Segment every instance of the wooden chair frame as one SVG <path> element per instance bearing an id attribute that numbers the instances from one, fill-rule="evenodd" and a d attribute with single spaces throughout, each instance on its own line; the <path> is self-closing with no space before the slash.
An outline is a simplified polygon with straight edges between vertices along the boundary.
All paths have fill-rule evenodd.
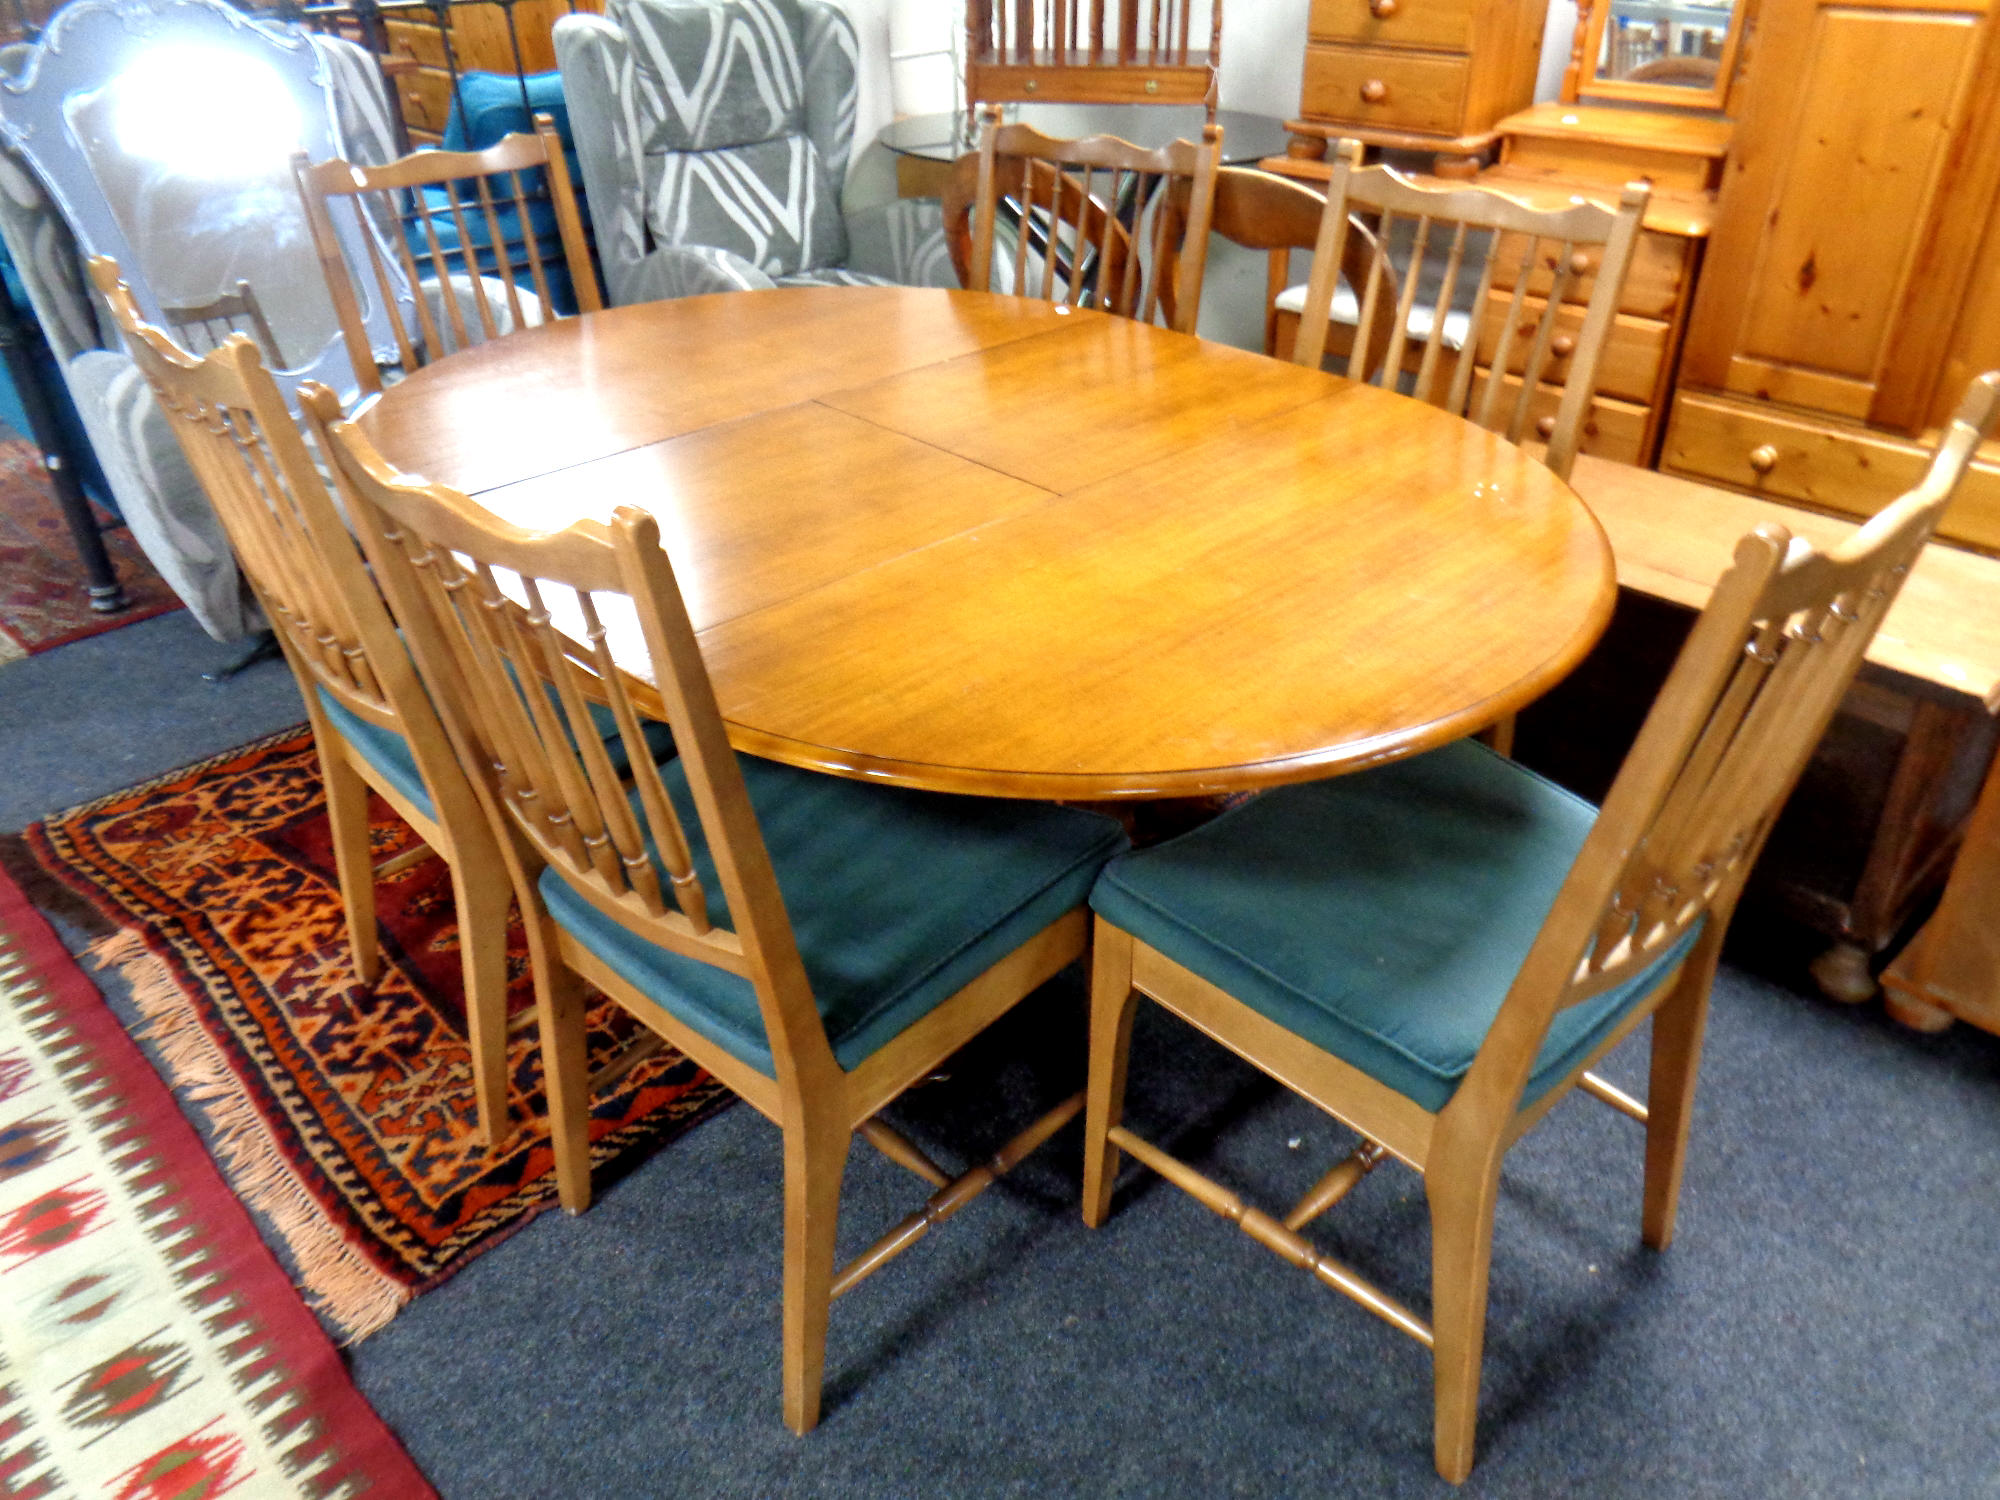
<path id="1" fill-rule="evenodd" d="M 1114 5 L 1104 0 L 966 0 L 966 99 L 972 109 L 982 102 L 1158 103 L 1203 105 L 1211 122 L 1216 115 L 1223 9 L 1222 0 L 1211 0 L 1208 47 L 1192 46 L 1193 0 L 1126 0 Z"/>
<path id="2" fill-rule="evenodd" d="M 238 280 L 233 289 L 203 303 L 161 307 L 160 314 L 176 333 L 185 336 L 198 329 L 211 349 L 217 347 L 234 332 L 248 332 L 274 367 L 285 368 L 283 355 L 249 280 Z M 188 346 L 192 352 L 204 352 L 194 348 L 191 339 Z M 247 324 L 248 328 L 238 327 L 239 320 Z"/>
<path id="3" fill-rule="evenodd" d="M 1901 585 L 2000 408 L 2000 373 L 1974 383 L 1922 483 L 1830 553 L 1819 553 L 1769 524 L 1744 537 L 1682 652 L 1470 1068 L 1451 1099 L 1435 1113 L 1265 1017 L 1100 916 L 1095 928 L 1083 1215 L 1093 1227 L 1105 1220 L 1121 1151 L 1129 1152 L 1254 1238 L 1433 1349 L 1436 1390 L 1435 1457 L 1440 1474 L 1460 1483 L 1472 1464 L 1495 1200 L 1504 1152 L 1574 1087 L 1647 1124 L 1642 1240 L 1663 1250 L 1673 1236 L 1709 990 L 1729 919 L 1755 856 Z M 1120 1124 L 1135 995 L 1145 994 L 1359 1132 L 1364 1142 L 1280 1219 L 1255 1207 Z M 1423 1173 L 1432 1221 L 1433 1306 L 1430 1324 L 1315 1247 L 1299 1232 L 1389 1155 Z M 1642 972 L 1700 924 L 1690 950 L 1596 1048 L 1550 1091 L 1524 1105 L 1524 1090 L 1555 1015 Z M 1588 1071 L 1647 1016 L 1653 1017 L 1649 1096 L 1643 1104 Z"/>
<path id="4" fill-rule="evenodd" d="M 1545 463 L 1566 480 L 1581 440 L 1600 362 L 1651 191 L 1644 182 L 1627 185 L 1615 212 L 1580 200 L 1561 210 L 1540 210 L 1482 186 L 1428 188 L 1385 166 L 1362 168 L 1360 143 L 1343 140 L 1333 154 L 1326 203 L 1293 357 L 1296 362 L 1318 369 L 1325 351 L 1336 278 L 1345 264 L 1350 215 L 1359 211 L 1379 216 L 1370 271 L 1360 283 L 1360 318 L 1346 374 L 1357 379 L 1373 367 L 1377 383 L 1392 389 L 1403 369 L 1421 264 L 1433 225 L 1452 225 L 1453 240 L 1411 393 L 1521 443 L 1542 381 L 1554 363 L 1568 361 L 1558 411 L 1537 427 L 1547 444 Z M 1464 275 L 1468 234 L 1472 229 L 1494 232 L 1478 269 L 1471 327 L 1445 384 L 1440 386 L 1445 318 Z M 1526 240 L 1483 387 L 1475 387 L 1475 373 L 1503 238 L 1512 233 Z M 1575 339 L 1556 330 L 1569 284 L 1592 269 L 1587 250 L 1601 247 L 1591 299 Z M 1402 273 L 1389 260 L 1393 219 L 1400 214 L 1416 221 L 1412 264 Z M 1395 310 L 1387 355 L 1377 369 L 1369 360 L 1376 310 L 1385 290 Z M 1526 289 L 1538 259 L 1550 264 L 1554 277 L 1539 315 L 1524 323 Z M 1516 398 L 1502 400 L 1522 334 L 1528 339 Z"/>
<path id="5" fill-rule="evenodd" d="M 449 868 L 459 921 L 469 1043 L 480 1130 L 491 1143 L 504 1139 L 507 1127 L 506 935 L 511 887 L 484 813 L 275 381 L 250 336 L 236 332 L 204 358 L 193 358 L 144 320 L 114 261 L 97 256 L 89 268 L 135 360 L 152 385 L 194 473 L 217 511 L 244 573 L 298 681 L 322 769 L 345 916 L 358 977 L 372 985 L 381 973 L 373 883 L 435 853 Z M 366 759 L 328 719 L 317 688 L 358 719 L 402 735 L 432 801 L 434 815 L 425 813 Z M 372 788 L 414 829 L 426 847 L 373 865 L 369 839 L 368 792 Z"/>
<path id="6" fill-rule="evenodd" d="M 533 133 L 513 133 L 480 151 L 416 151 L 384 166 L 369 167 L 337 159 L 314 163 L 295 156 L 293 168 L 308 226 L 362 394 L 379 393 L 383 383 L 353 284 L 365 279 L 388 312 L 401 368 L 407 373 L 445 353 L 500 336 L 490 296 L 468 298 L 478 315 L 469 320 L 458 296 L 450 294 L 454 277 L 473 276 L 486 287 L 497 281 L 515 329 L 527 323 L 514 255 L 526 256 L 529 284 L 545 318 L 554 316 L 544 259 L 527 210 L 539 197 L 528 188 L 522 174 L 543 169 L 564 258 L 579 311 L 594 312 L 604 306 L 559 137 L 549 114 L 535 114 Z M 368 250 L 367 270 L 346 264 L 330 204 L 344 198 L 375 219 L 384 232 L 359 235 Z M 441 187 L 448 198 L 444 209 L 426 208 L 421 191 Z M 503 233 L 500 215 L 511 208 L 519 231 L 518 245 Z M 420 230 L 425 248 L 421 256 L 412 252 L 406 230 Z M 435 314 L 422 290 L 427 281 L 441 288 Z M 451 228 L 455 245 L 444 246 L 437 227 L 441 219 Z M 504 176 L 508 191 L 496 198 L 492 182 Z M 485 228 L 486 243 L 475 243 L 474 226 Z M 400 311 L 407 297 L 415 330 Z M 395 255 L 394 267 L 383 252 L 386 244 Z"/>
<path id="7" fill-rule="evenodd" d="M 1251 168 L 1221 167 L 1217 174 L 1210 231 L 1242 247 L 1268 252 L 1265 310 L 1264 353 L 1276 354 L 1278 296 L 1292 284 L 1291 261 L 1293 250 L 1313 251 L 1319 240 L 1325 206 L 1324 197 L 1295 180 Z M 1366 284 L 1377 248 L 1373 231 L 1351 217 L 1342 252 L 1341 277 L 1357 290 Z M 1386 354 L 1392 337 L 1395 308 L 1391 300 L 1378 299 L 1368 347 L 1376 362 L 1368 367 L 1370 375 Z"/>
<path id="8" fill-rule="evenodd" d="M 1176 331 L 1192 332 L 1201 294 L 1221 139 L 1220 127 L 1207 125 L 1200 142 L 1176 141 L 1152 151 L 1108 135 L 1068 141 L 1048 137 L 1026 124 L 1002 124 L 998 108 L 984 110 L 980 149 L 958 161 L 943 198 L 946 235 L 962 285 L 979 292 L 990 288 L 996 229 L 1003 199 L 1017 210 L 1012 282 L 1019 296 L 1031 282 L 1031 250 L 1041 259 L 1039 297 L 1152 322 L 1158 317 Z"/>
<path id="9" fill-rule="evenodd" d="M 585 520 L 551 536 L 518 531 L 452 490 L 405 477 L 384 462 L 323 387 L 306 389 L 303 406 L 426 680 L 481 773 L 527 925 L 537 987 L 560 1200 L 574 1214 L 589 1206 L 588 1092 L 629 1065 L 623 1057 L 587 1078 L 580 979 L 588 980 L 782 1128 L 784 1144 L 783 1416 L 795 1432 L 809 1431 L 819 1414 L 829 1304 L 965 1205 L 1082 1110 L 1080 1091 L 1047 1112 L 986 1162 L 954 1178 L 877 1116 L 882 1108 L 1086 950 L 1089 916 L 1081 906 L 1058 918 L 849 1072 L 835 1060 L 747 791 L 654 517 L 622 506 L 609 525 Z M 657 946 L 737 975 L 754 987 L 775 1067 L 769 1077 L 653 1002 L 548 916 L 536 880 L 549 866 L 597 910 Z M 836 1215 L 847 1155 L 855 1133 L 932 1186 L 929 1201 L 836 1274 L 834 1261 Z M 716 927 L 683 830 L 640 733 L 642 711 L 670 723 L 735 930 Z M 592 736 L 568 737 L 554 705 L 574 716 L 593 691 L 611 706 L 627 745 L 643 813 L 637 817 Z M 652 682 L 626 675 L 612 649 L 615 635 L 623 652 L 643 644 Z M 512 684 L 536 675 L 553 685 L 551 695 L 521 694 Z M 598 608 L 600 596 L 630 601 L 634 616 Z"/>

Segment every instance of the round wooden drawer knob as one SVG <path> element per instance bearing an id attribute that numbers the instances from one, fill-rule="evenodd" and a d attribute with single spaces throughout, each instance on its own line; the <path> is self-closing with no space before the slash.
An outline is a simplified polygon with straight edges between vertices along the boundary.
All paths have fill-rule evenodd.
<path id="1" fill-rule="evenodd" d="M 1159 90 L 1159 84 L 1157 79 L 1146 79 L 1144 86 L 1144 91 L 1150 95 L 1157 94 Z"/>
<path id="2" fill-rule="evenodd" d="M 1580 276 L 1589 274 L 1593 268 L 1593 262 L 1587 254 L 1579 251 L 1573 253 L 1570 262 L 1570 270 L 1573 275 Z"/>
<path id="3" fill-rule="evenodd" d="M 1377 19 L 1386 20 L 1395 15 L 1399 9 L 1398 0 L 1370 0 L 1369 8 L 1372 15 Z"/>
<path id="4" fill-rule="evenodd" d="M 1557 358 L 1566 358 L 1575 352 L 1575 339 L 1567 334 L 1558 334 L 1552 340 L 1550 345 L 1551 351 Z"/>
<path id="5" fill-rule="evenodd" d="M 1555 417 L 1551 415 L 1546 415 L 1539 418 L 1535 425 L 1538 435 L 1545 440 L 1551 438 L 1555 428 Z"/>
<path id="6" fill-rule="evenodd" d="M 1025 92 L 1033 93 L 1038 91 L 1038 80 L 1032 78 L 1024 80 L 1023 87 Z"/>
<path id="7" fill-rule="evenodd" d="M 1780 456 L 1777 448 L 1770 444 L 1763 444 L 1753 449 L 1748 456 L 1749 465 L 1758 475 L 1768 475 L 1775 467 Z"/>
<path id="8" fill-rule="evenodd" d="M 1361 85 L 1359 93 L 1363 102 L 1371 105 L 1385 102 L 1388 96 L 1387 84 L 1378 79 L 1370 79 Z"/>

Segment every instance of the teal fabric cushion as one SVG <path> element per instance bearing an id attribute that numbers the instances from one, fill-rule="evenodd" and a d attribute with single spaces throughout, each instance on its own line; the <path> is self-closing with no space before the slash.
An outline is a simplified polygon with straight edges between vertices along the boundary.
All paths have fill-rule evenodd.
<path id="1" fill-rule="evenodd" d="M 1443 1108 L 1464 1077 L 1596 817 L 1594 806 L 1469 740 L 1376 770 L 1272 791 L 1167 844 L 1125 856 L 1109 865 L 1093 894 L 1092 906 L 1108 920 L 1275 1022 L 1433 1111 Z M 1524 1104 L 1546 1092 L 1687 954 L 1691 931 L 1642 974 L 1557 1016 L 1525 1089 Z"/>
<path id="2" fill-rule="evenodd" d="M 358 717 L 319 686 L 314 687 L 323 710 L 336 730 L 400 793 L 434 822 L 437 815 L 404 736 Z M 630 762 L 610 709 L 594 704 L 590 706 L 593 726 L 605 743 L 613 768 L 623 776 Z M 674 746 L 670 726 L 649 720 L 643 724 L 644 736 L 657 761 L 673 754 Z"/>
<path id="3" fill-rule="evenodd" d="M 1127 845 L 1118 824 L 1093 814 L 1049 805 L 917 792 L 814 773 L 744 756 L 739 759 L 829 1041 L 840 1066 L 850 1070 L 1049 923 L 1083 902 L 1103 863 Z M 550 917 L 662 1008 L 769 1077 L 774 1065 L 753 986 L 718 968 L 666 952 L 599 912 L 551 866 L 539 882 Z M 726 903 L 693 808 L 682 762 L 661 768 L 717 926 L 730 926 Z"/>
<path id="4" fill-rule="evenodd" d="M 532 132 L 534 114 L 548 113 L 562 141 L 569 147 L 573 138 L 559 71 L 520 75 L 471 71 L 460 74 L 447 125 L 440 144 L 444 150 L 477 150 L 495 144 L 507 134 Z M 573 150 L 568 158 L 573 178 L 577 169 Z"/>

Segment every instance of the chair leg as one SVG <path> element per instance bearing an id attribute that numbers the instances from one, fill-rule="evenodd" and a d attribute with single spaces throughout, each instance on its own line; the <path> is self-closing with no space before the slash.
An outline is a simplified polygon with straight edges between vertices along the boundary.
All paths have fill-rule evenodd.
<path id="1" fill-rule="evenodd" d="M 1498 1151 L 1489 1161 L 1456 1171 L 1448 1162 L 1433 1161 L 1425 1176 L 1432 1225 L 1435 1412 L 1434 1453 L 1437 1472 L 1453 1484 L 1464 1482 L 1472 1466 L 1486 1316 L 1493 1220 L 1499 1175 Z"/>
<path id="2" fill-rule="evenodd" d="M 1673 992 L 1652 1017 L 1642 1228 L 1642 1241 L 1655 1250 L 1665 1250 L 1674 1234 L 1694 1092 L 1709 1006 L 1709 996 L 1716 958 L 1706 935 L 1687 960 Z"/>
<path id="3" fill-rule="evenodd" d="M 1134 941 L 1131 935 L 1097 917 L 1094 928 L 1088 1051 L 1082 1216 L 1089 1227 L 1100 1227 L 1107 1216 L 1121 1152 L 1108 1138 L 1108 1130 L 1121 1122 L 1131 1029 L 1137 999 L 1132 983 Z"/>
<path id="4" fill-rule="evenodd" d="M 373 865 L 369 841 L 369 787 L 348 761 L 336 732 L 329 728 L 315 733 L 327 801 L 334 855 L 354 966 L 361 983 L 372 986 L 381 974 Z"/>
<path id="5" fill-rule="evenodd" d="M 590 1104 L 585 1025 L 585 1005 L 580 981 L 563 961 L 552 936 L 538 943 L 533 955 L 541 1051 L 559 1199 L 564 1209 L 572 1215 L 584 1212 L 591 1202 L 591 1170 L 588 1133 Z"/>
<path id="6" fill-rule="evenodd" d="M 788 1428 L 802 1436 L 819 1421 L 840 1192 L 852 1134 L 836 1123 L 806 1120 L 787 1123 L 784 1133 L 785 1197 L 783 1311 L 783 1415 Z"/>
<path id="7" fill-rule="evenodd" d="M 462 852 L 452 862 L 451 873 L 459 926 L 462 970 L 479 1128 L 488 1143 L 497 1143 L 507 1136 L 509 1125 L 507 1049 L 508 1037 L 506 940 L 508 912 L 512 889 L 506 870 L 498 861 L 469 858 Z"/>

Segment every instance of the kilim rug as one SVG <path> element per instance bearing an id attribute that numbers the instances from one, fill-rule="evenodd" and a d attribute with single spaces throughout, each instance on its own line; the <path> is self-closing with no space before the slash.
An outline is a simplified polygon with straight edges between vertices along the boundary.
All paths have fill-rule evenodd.
<path id="1" fill-rule="evenodd" d="M 384 975 L 372 989 L 355 980 L 340 904 L 318 766 L 308 733 L 301 727 L 31 826 L 24 835 L 40 862 L 117 927 L 88 956 L 123 973 L 170 1079 L 207 1113 L 216 1156 L 239 1196 L 262 1214 L 288 1248 L 299 1286 L 346 1341 L 380 1328 L 407 1302 L 555 1201 L 536 1028 L 516 1029 L 509 1046 L 513 1130 L 491 1149 L 478 1141 L 449 872 L 432 858 L 377 884 Z M 593 1162 L 605 1163 L 670 1139 L 731 1097 L 714 1080 L 670 1048 L 640 1064 L 593 1100 Z M 615 1056 L 637 1024 L 600 996 L 590 1009 L 592 1066 Z M 417 845 L 408 827 L 378 802 L 372 835 L 379 859 Z M 511 1012 L 533 1011 L 526 950 L 517 922 L 510 942 Z"/>
<path id="2" fill-rule="evenodd" d="M 172 1098 L 97 994 L 9 879 L 0 874 L 0 1494 L 15 1500 L 86 1496 L 133 1500 L 205 1497 L 433 1497 L 434 1492 L 348 1380 L 337 1354 L 218 1175 Z"/>
<path id="3" fill-rule="evenodd" d="M 156 573 L 128 531 L 121 528 L 105 532 L 105 543 L 130 603 L 125 610 L 111 614 L 96 613 L 89 607 L 85 572 L 34 445 L 22 439 L 0 440 L 0 663 L 20 655 L 34 654 L 179 607 L 179 600 Z M 96 511 L 100 523 L 112 519 L 104 512 Z"/>

